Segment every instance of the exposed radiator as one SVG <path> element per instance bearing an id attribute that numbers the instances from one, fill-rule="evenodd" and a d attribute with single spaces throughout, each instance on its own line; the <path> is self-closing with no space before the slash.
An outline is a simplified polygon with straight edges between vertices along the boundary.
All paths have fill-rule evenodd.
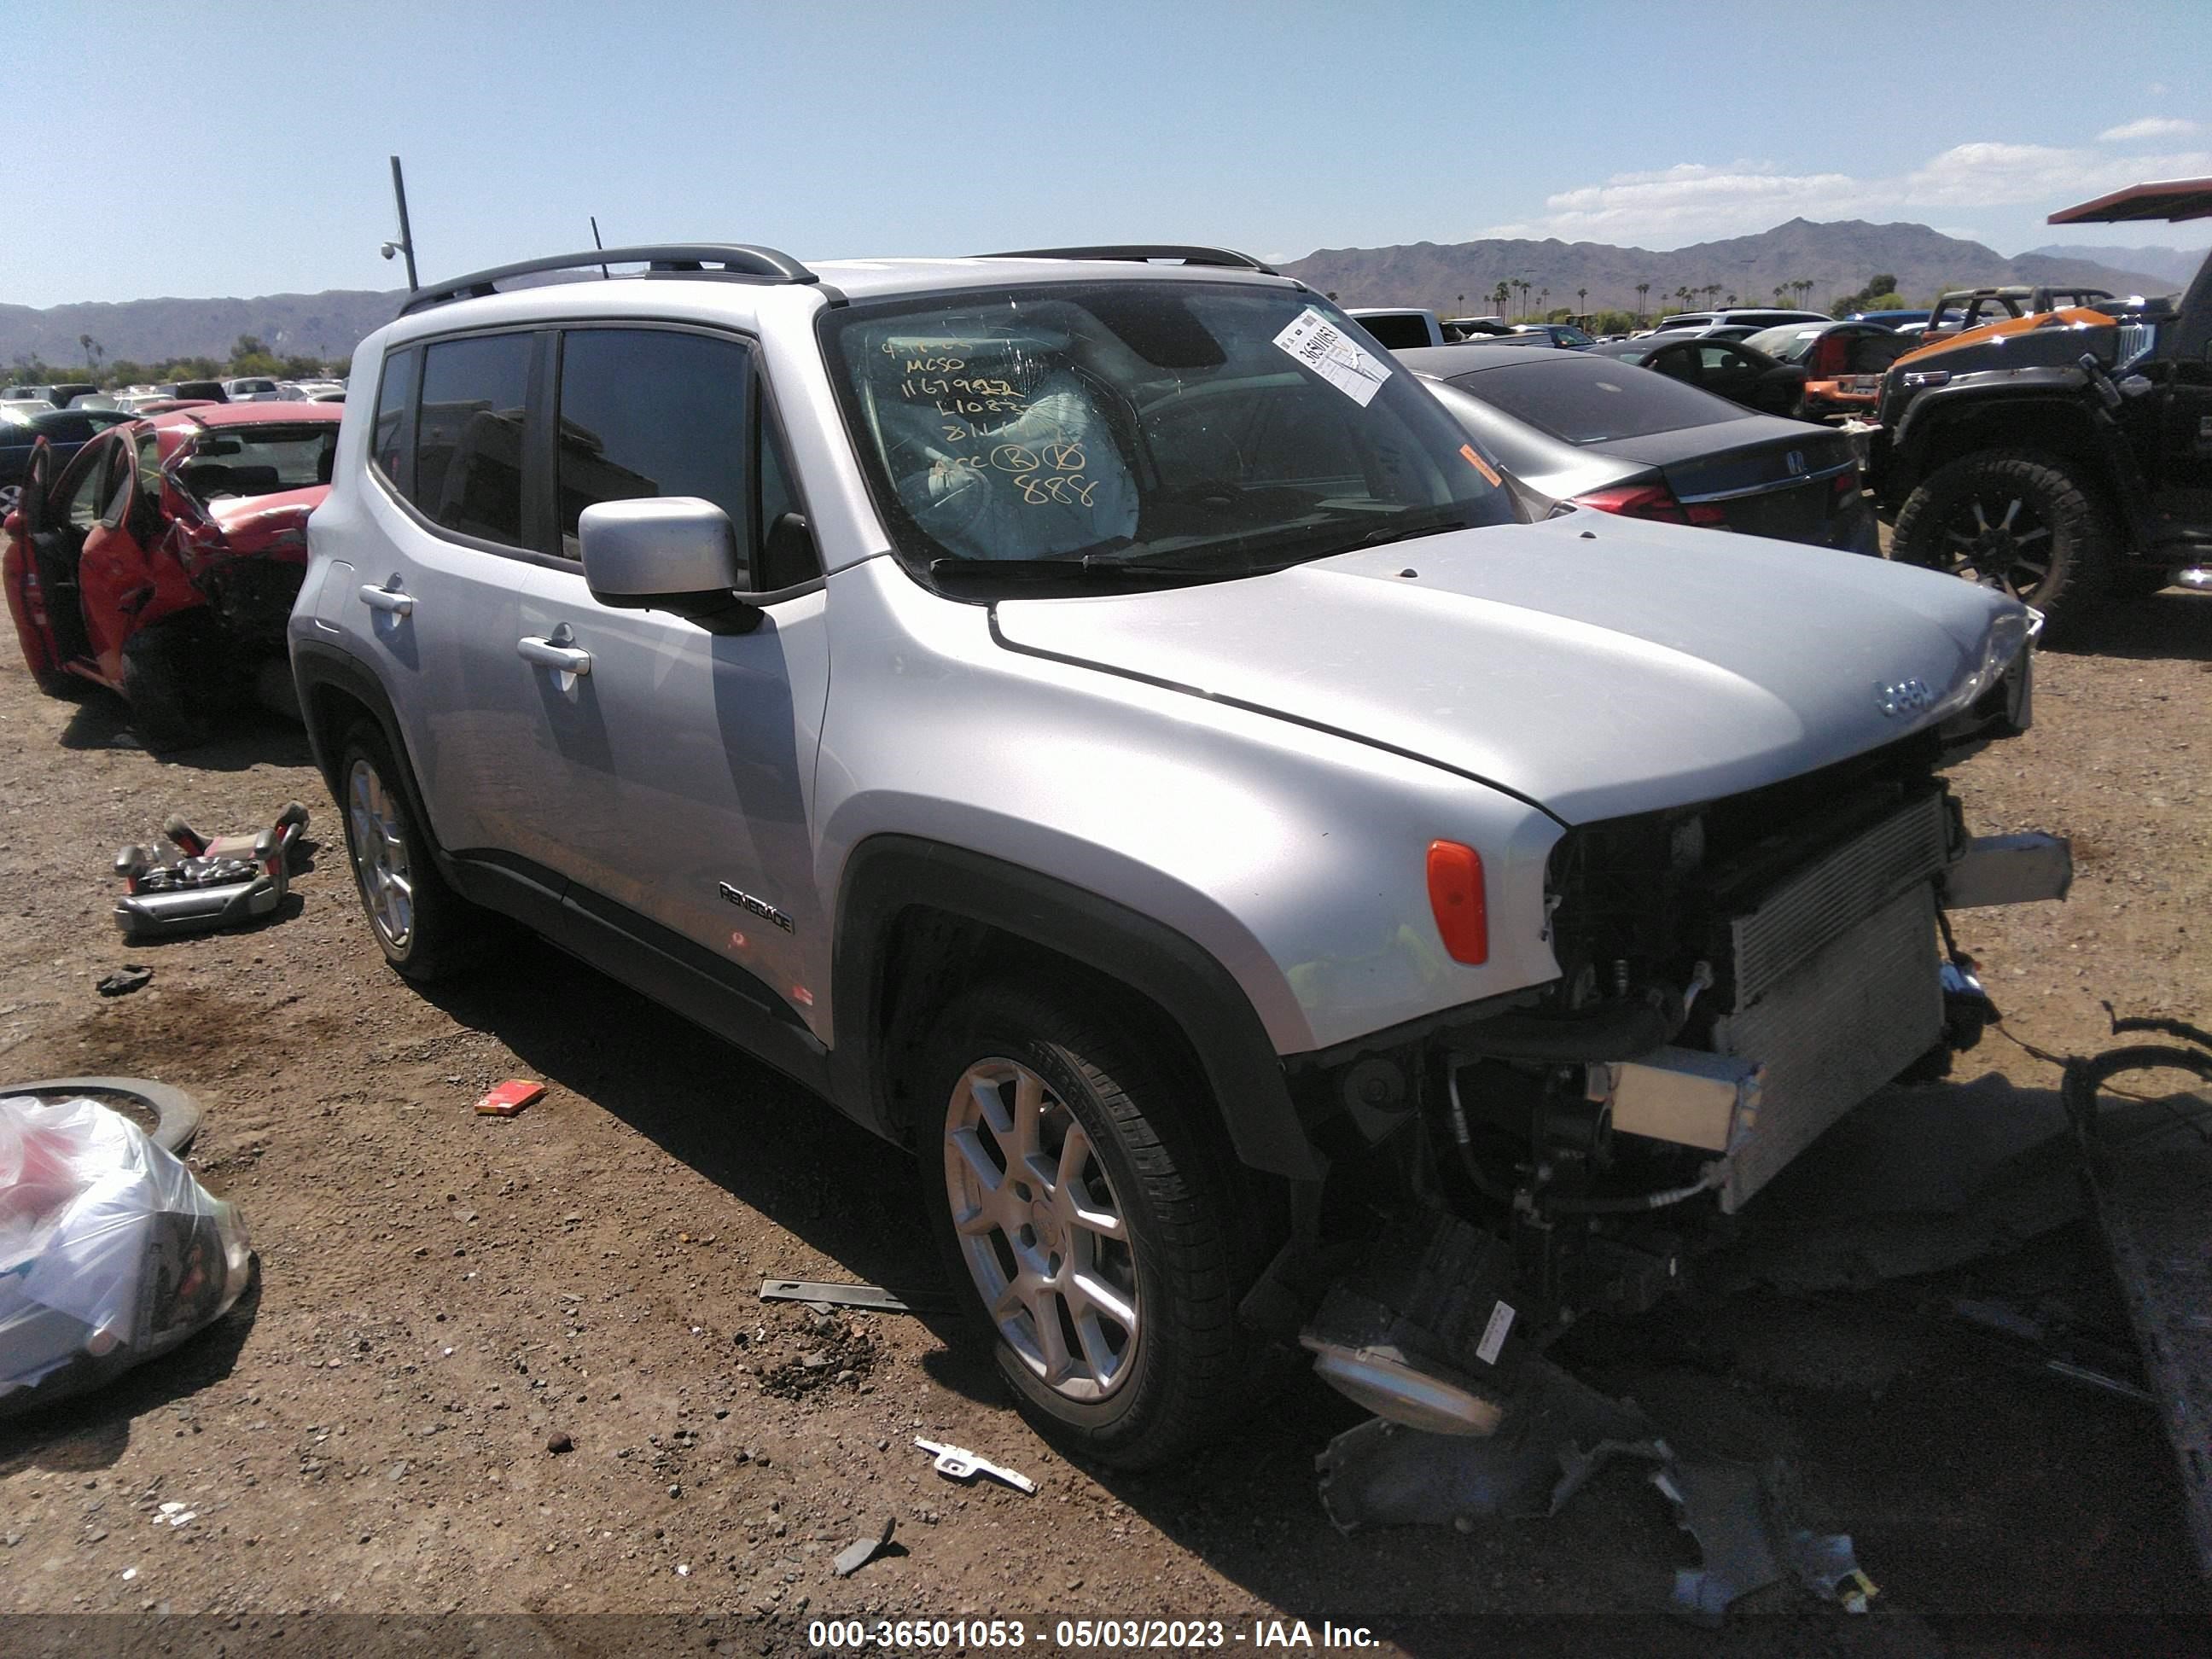
<path id="1" fill-rule="evenodd" d="M 1732 1158 L 1721 1207 L 1732 1213 L 1840 1116 L 1887 1083 L 1938 1041 L 1943 1019 L 1933 878 L 1946 861 L 1946 818 L 1941 797 L 1931 795 L 1901 810 L 1783 884 L 1733 925 L 1737 991 L 1735 1008 L 1715 1024 L 1714 1048 L 1764 1066 L 1759 1116 Z"/>
<path id="2" fill-rule="evenodd" d="M 1937 874 L 1946 863 L 1948 824 L 1943 796 L 1931 791 L 1786 880 L 1731 923 L 1737 1010 L 1747 1010 L 1774 985 L 1820 949 L 1910 884 Z"/>

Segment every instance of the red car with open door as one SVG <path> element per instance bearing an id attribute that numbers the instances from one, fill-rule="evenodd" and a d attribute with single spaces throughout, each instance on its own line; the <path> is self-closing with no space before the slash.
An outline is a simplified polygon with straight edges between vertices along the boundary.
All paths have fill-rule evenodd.
<path id="1" fill-rule="evenodd" d="M 157 751 L 205 740 L 215 713 L 249 695 L 261 665 L 283 656 L 285 623 L 306 569 L 306 519 L 329 491 L 341 405 L 258 404 L 184 409 L 110 428 L 58 470 L 43 443 L 33 454 L 16 507 L 0 526 L 0 578 L 27 664 L 43 688 L 58 694 L 80 678 L 118 690 L 129 703 L 139 738 Z"/>

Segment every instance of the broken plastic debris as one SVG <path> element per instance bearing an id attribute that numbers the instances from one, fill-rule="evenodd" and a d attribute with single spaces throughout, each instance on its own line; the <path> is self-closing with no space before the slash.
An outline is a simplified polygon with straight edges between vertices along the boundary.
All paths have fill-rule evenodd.
<path id="1" fill-rule="evenodd" d="M 833 1569 L 835 1575 L 841 1578 L 849 1577 L 876 1558 L 890 1544 L 896 1527 L 895 1516 L 886 1513 L 875 1534 L 863 1535 L 834 1558 Z"/>
<path id="2" fill-rule="evenodd" d="M 541 1083 L 519 1079 L 511 1079 L 500 1084 L 476 1103 L 475 1110 L 479 1115 L 512 1117 L 544 1096 L 546 1086 Z"/>
<path id="3" fill-rule="evenodd" d="M 112 998 L 128 994 L 143 988 L 153 978 L 153 969 L 143 965 L 127 964 L 122 968 L 108 974 L 96 982 L 96 988 L 100 995 Z"/>
<path id="4" fill-rule="evenodd" d="M 769 1278 L 763 1280 L 759 1295 L 763 1301 L 782 1300 L 801 1302 L 821 1312 L 840 1306 L 869 1310 L 908 1313 L 942 1310 L 951 1305 L 949 1297 L 928 1291 L 900 1293 L 872 1284 L 851 1284 Z"/>
<path id="5" fill-rule="evenodd" d="M 913 1443 L 933 1455 L 935 1470 L 954 1480 L 967 1481 L 980 1474 L 986 1474 L 1024 1493 L 1034 1494 L 1037 1490 L 1036 1483 L 1018 1472 L 994 1462 L 964 1449 L 934 1442 L 917 1437 Z"/>

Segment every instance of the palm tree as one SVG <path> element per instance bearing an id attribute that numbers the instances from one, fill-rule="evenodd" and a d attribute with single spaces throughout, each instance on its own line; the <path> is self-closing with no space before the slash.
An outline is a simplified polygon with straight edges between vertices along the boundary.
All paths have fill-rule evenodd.
<path id="1" fill-rule="evenodd" d="M 1790 289 L 1790 284 L 1777 284 L 1773 290 L 1773 294 L 1776 304 L 1779 307 L 1784 301 Z"/>
<path id="2" fill-rule="evenodd" d="M 1534 285 L 1528 281 L 1522 278 L 1515 278 L 1512 285 L 1519 294 L 1523 319 L 1525 319 L 1527 303 L 1527 297 Z"/>
<path id="3" fill-rule="evenodd" d="M 1651 285 L 1649 282 L 1640 282 L 1635 285 L 1638 298 L 1638 323 L 1640 327 L 1647 313 L 1647 301 L 1649 290 Z"/>
<path id="4" fill-rule="evenodd" d="M 1500 314 L 1504 313 L 1510 299 L 1510 285 L 1507 280 L 1500 279 L 1492 293 L 1492 298 Z"/>
<path id="5" fill-rule="evenodd" d="M 1731 308 L 1736 307 L 1738 301 L 1738 295 L 1733 291 L 1729 291 L 1726 295 L 1726 306 Z"/>
<path id="6" fill-rule="evenodd" d="M 1723 290 L 1723 286 L 1717 283 L 1707 283 L 1701 291 L 1705 298 L 1709 308 Z"/>
<path id="7" fill-rule="evenodd" d="M 1814 282 L 1809 279 L 1797 279 L 1790 283 L 1789 286 L 1796 296 L 1801 308 L 1814 285 Z"/>
<path id="8" fill-rule="evenodd" d="M 1583 285 L 1576 289 L 1578 304 L 1578 316 L 1587 316 L 1587 287 Z"/>
<path id="9" fill-rule="evenodd" d="M 1539 290 L 1539 314 L 1548 320 L 1548 286 Z"/>

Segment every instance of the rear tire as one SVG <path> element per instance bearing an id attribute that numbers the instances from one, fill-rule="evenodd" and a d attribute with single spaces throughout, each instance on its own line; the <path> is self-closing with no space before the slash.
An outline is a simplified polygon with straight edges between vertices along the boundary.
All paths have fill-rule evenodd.
<path id="1" fill-rule="evenodd" d="M 202 691 L 190 663 L 197 641 L 189 631 L 173 625 L 156 625 L 127 638 L 121 651 L 121 693 L 129 708 L 131 726 L 148 750 L 162 755 L 196 747 L 210 740 L 214 728 L 200 699 Z"/>
<path id="2" fill-rule="evenodd" d="M 1892 559 L 1960 575 L 2012 594 L 2045 612 L 2053 630 L 2073 624 L 2094 605 L 2109 583 L 2117 539 L 2103 507 L 2055 456 L 2033 452 L 1992 449 L 1968 455 L 1940 468 L 1911 493 L 1895 518 Z"/>
<path id="3" fill-rule="evenodd" d="M 426 983 L 477 967 L 497 937 L 496 920 L 453 891 L 440 873 L 426 829 L 414 811 L 409 782 L 378 726 L 365 720 L 351 727 L 340 748 L 337 795 L 351 868 L 371 932 L 391 967 L 410 980 Z"/>
<path id="4" fill-rule="evenodd" d="M 1238 1271 L 1233 1178 L 1202 1128 L 1211 1105 L 1198 1079 L 1176 1076 L 1174 1060 L 1109 1001 L 1066 982 L 1056 995 L 1003 985 L 971 990 L 946 1012 L 921 1063 L 920 1097 L 927 1108 L 920 1150 L 925 1200 L 957 1294 L 1034 1425 L 1077 1453 L 1122 1469 L 1157 1467 L 1188 1455 L 1215 1430 L 1252 1382 L 1236 1316 Z"/>

